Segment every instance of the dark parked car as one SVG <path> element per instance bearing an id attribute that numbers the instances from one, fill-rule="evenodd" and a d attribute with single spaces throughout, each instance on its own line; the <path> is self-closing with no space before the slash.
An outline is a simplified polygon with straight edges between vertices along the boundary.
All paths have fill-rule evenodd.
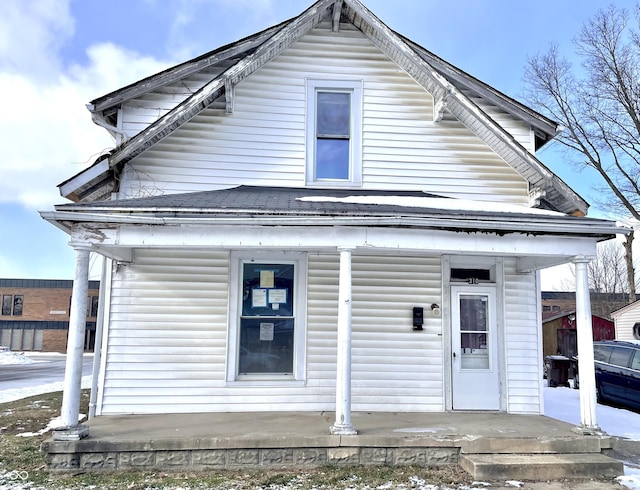
<path id="1" fill-rule="evenodd" d="M 601 341 L 594 343 L 594 353 L 597 395 L 599 401 L 606 401 L 640 410 L 640 341 Z"/>

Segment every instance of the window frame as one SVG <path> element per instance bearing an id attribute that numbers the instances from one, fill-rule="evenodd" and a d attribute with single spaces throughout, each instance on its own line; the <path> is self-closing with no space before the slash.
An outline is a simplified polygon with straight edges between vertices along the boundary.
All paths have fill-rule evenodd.
<path id="1" fill-rule="evenodd" d="M 345 187 L 358 187 L 362 185 L 362 105 L 363 84 L 362 80 L 342 80 L 306 79 L 306 108 L 306 184 L 311 186 L 315 185 Z M 316 149 L 317 137 L 316 133 L 317 97 L 318 92 L 350 93 L 350 127 L 349 150 L 349 179 L 316 179 Z"/>
<path id="2" fill-rule="evenodd" d="M 229 282 L 230 286 L 229 305 L 226 385 L 257 386 L 266 385 L 270 386 L 281 385 L 304 384 L 306 373 L 306 331 L 307 273 L 307 254 L 300 252 L 245 252 L 232 252 L 231 257 Z M 293 371 L 292 375 L 274 374 L 269 373 L 259 374 L 239 374 L 240 329 L 241 324 L 243 277 L 243 265 L 250 262 L 278 264 L 294 264 L 293 312 L 294 324 L 294 338 Z"/>

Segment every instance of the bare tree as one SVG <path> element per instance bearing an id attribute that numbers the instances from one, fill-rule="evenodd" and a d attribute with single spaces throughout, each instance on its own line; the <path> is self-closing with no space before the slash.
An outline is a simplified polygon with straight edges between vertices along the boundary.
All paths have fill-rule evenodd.
<path id="1" fill-rule="evenodd" d="M 623 213 L 640 221 L 640 32 L 640 9 L 636 6 L 633 20 L 627 10 L 612 5 L 598 13 L 584 25 L 574 40 L 575 52 L 582 64 L 576 69 L 560 54 L 557 45 L 552 45 L 548 52 L 529 59 L 525 72 L 528 100 L 539 110 L 565 127 L 556 140 L 562 145 L 569 161 L 580 167 L 589 167 L 596 170 L 602 178 L 604 203 L 610 212 Z M 632 245 L 634 236 L 631 232 L 624 245 L 627 283 L 631 301 L 636 300 Z"/>
<path id="2" fill-rule="evenodd" d="M 590 262 L 588 267 L 589 279 L 589 287 L 591 294 L 591 303 L 593 313 L 604 318 L 609 318 L 611 312 L 623 307 L 630 302 L 630 288 L 627 280 L 626 253 L 624 245 L 614 239 L 598 244 L 596 258 Z M 575 291 L 575 266 L 570 265 L 570 276 L 562 283 L 567 291 Z"/>
<path id="3" fill-rule="evenodd" d="M 625 250 L 618 242 L 612 240 L 599 244 L 596 259 L 590 262 L 588 269 L 589 271 L 589 287 L 592 292 L 601 293 L 629 293 L 630 290 L 626 275 Z"/>

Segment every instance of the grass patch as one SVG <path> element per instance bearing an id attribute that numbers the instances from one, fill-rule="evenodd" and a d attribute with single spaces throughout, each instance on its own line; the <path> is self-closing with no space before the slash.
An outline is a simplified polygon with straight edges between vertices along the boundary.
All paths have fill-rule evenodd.
<path id="1" fill-rule="evenodd" d="M 23 488 L 38 489 L 147 490 L 174 489 L 187 490 L 224 489 L 247 490 L 263 489 L 267 490 L 286 489 L 317 490 L 381 488 L 388 490 L 399 488 L 417 488 L 426 483 L 434 485 L 461 485 L 470 483 L 469 475 L 455 466 L 431 468 L 410 467 L 360 466 L 350 467 L 330 466 L 309 470 L 273 470 L 197 472 L 123 471 L 104 473 L 49 473 L 46 468 L 44 455 L 40 450 L 41 443 L 51 436 L 51 431 L 43 431 L 54 417 L 59 416 L 63 393 L 56 392 L 36 396 L 0 405 L 0 488 L 19 482 L 21 476 L 28 475 L 28 485 Z M 82 390 L 80 412 L 88 414 L 89 390 Z M 27 437 L 20 436 L 25 433 L 34 434 Z"/>

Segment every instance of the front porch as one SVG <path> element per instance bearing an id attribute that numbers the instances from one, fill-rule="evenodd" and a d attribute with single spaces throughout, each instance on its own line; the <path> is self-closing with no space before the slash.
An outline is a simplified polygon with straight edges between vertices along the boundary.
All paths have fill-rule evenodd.
<path id="1" fill-rule="evenodd" d="M 205 470 L 239 469 L 260 467 L 275 468 L 315 467 L 330 464 L 408 465 L 425 466 L 459 464 L 475 478 L 555 479 L 577 477 L 615 477 L 623 473 L 622 463 L 602 455 L 610 448 L 610 437 L 578 434 L 571 424 L 538 415 L 510 415 L 502 413 L 434 413 L 354 412 L 351 419 L 359 434 L 346 436 L 328 434 L 336 415 L 331 412 L 245 412 L 241 413 L 206 413 L 99 416 L 88 422 L 89 437 L 75 441 L 46 440 L 43 446 L 49 468 L 53 470 L 91 471 L 124 469 Z"/>

